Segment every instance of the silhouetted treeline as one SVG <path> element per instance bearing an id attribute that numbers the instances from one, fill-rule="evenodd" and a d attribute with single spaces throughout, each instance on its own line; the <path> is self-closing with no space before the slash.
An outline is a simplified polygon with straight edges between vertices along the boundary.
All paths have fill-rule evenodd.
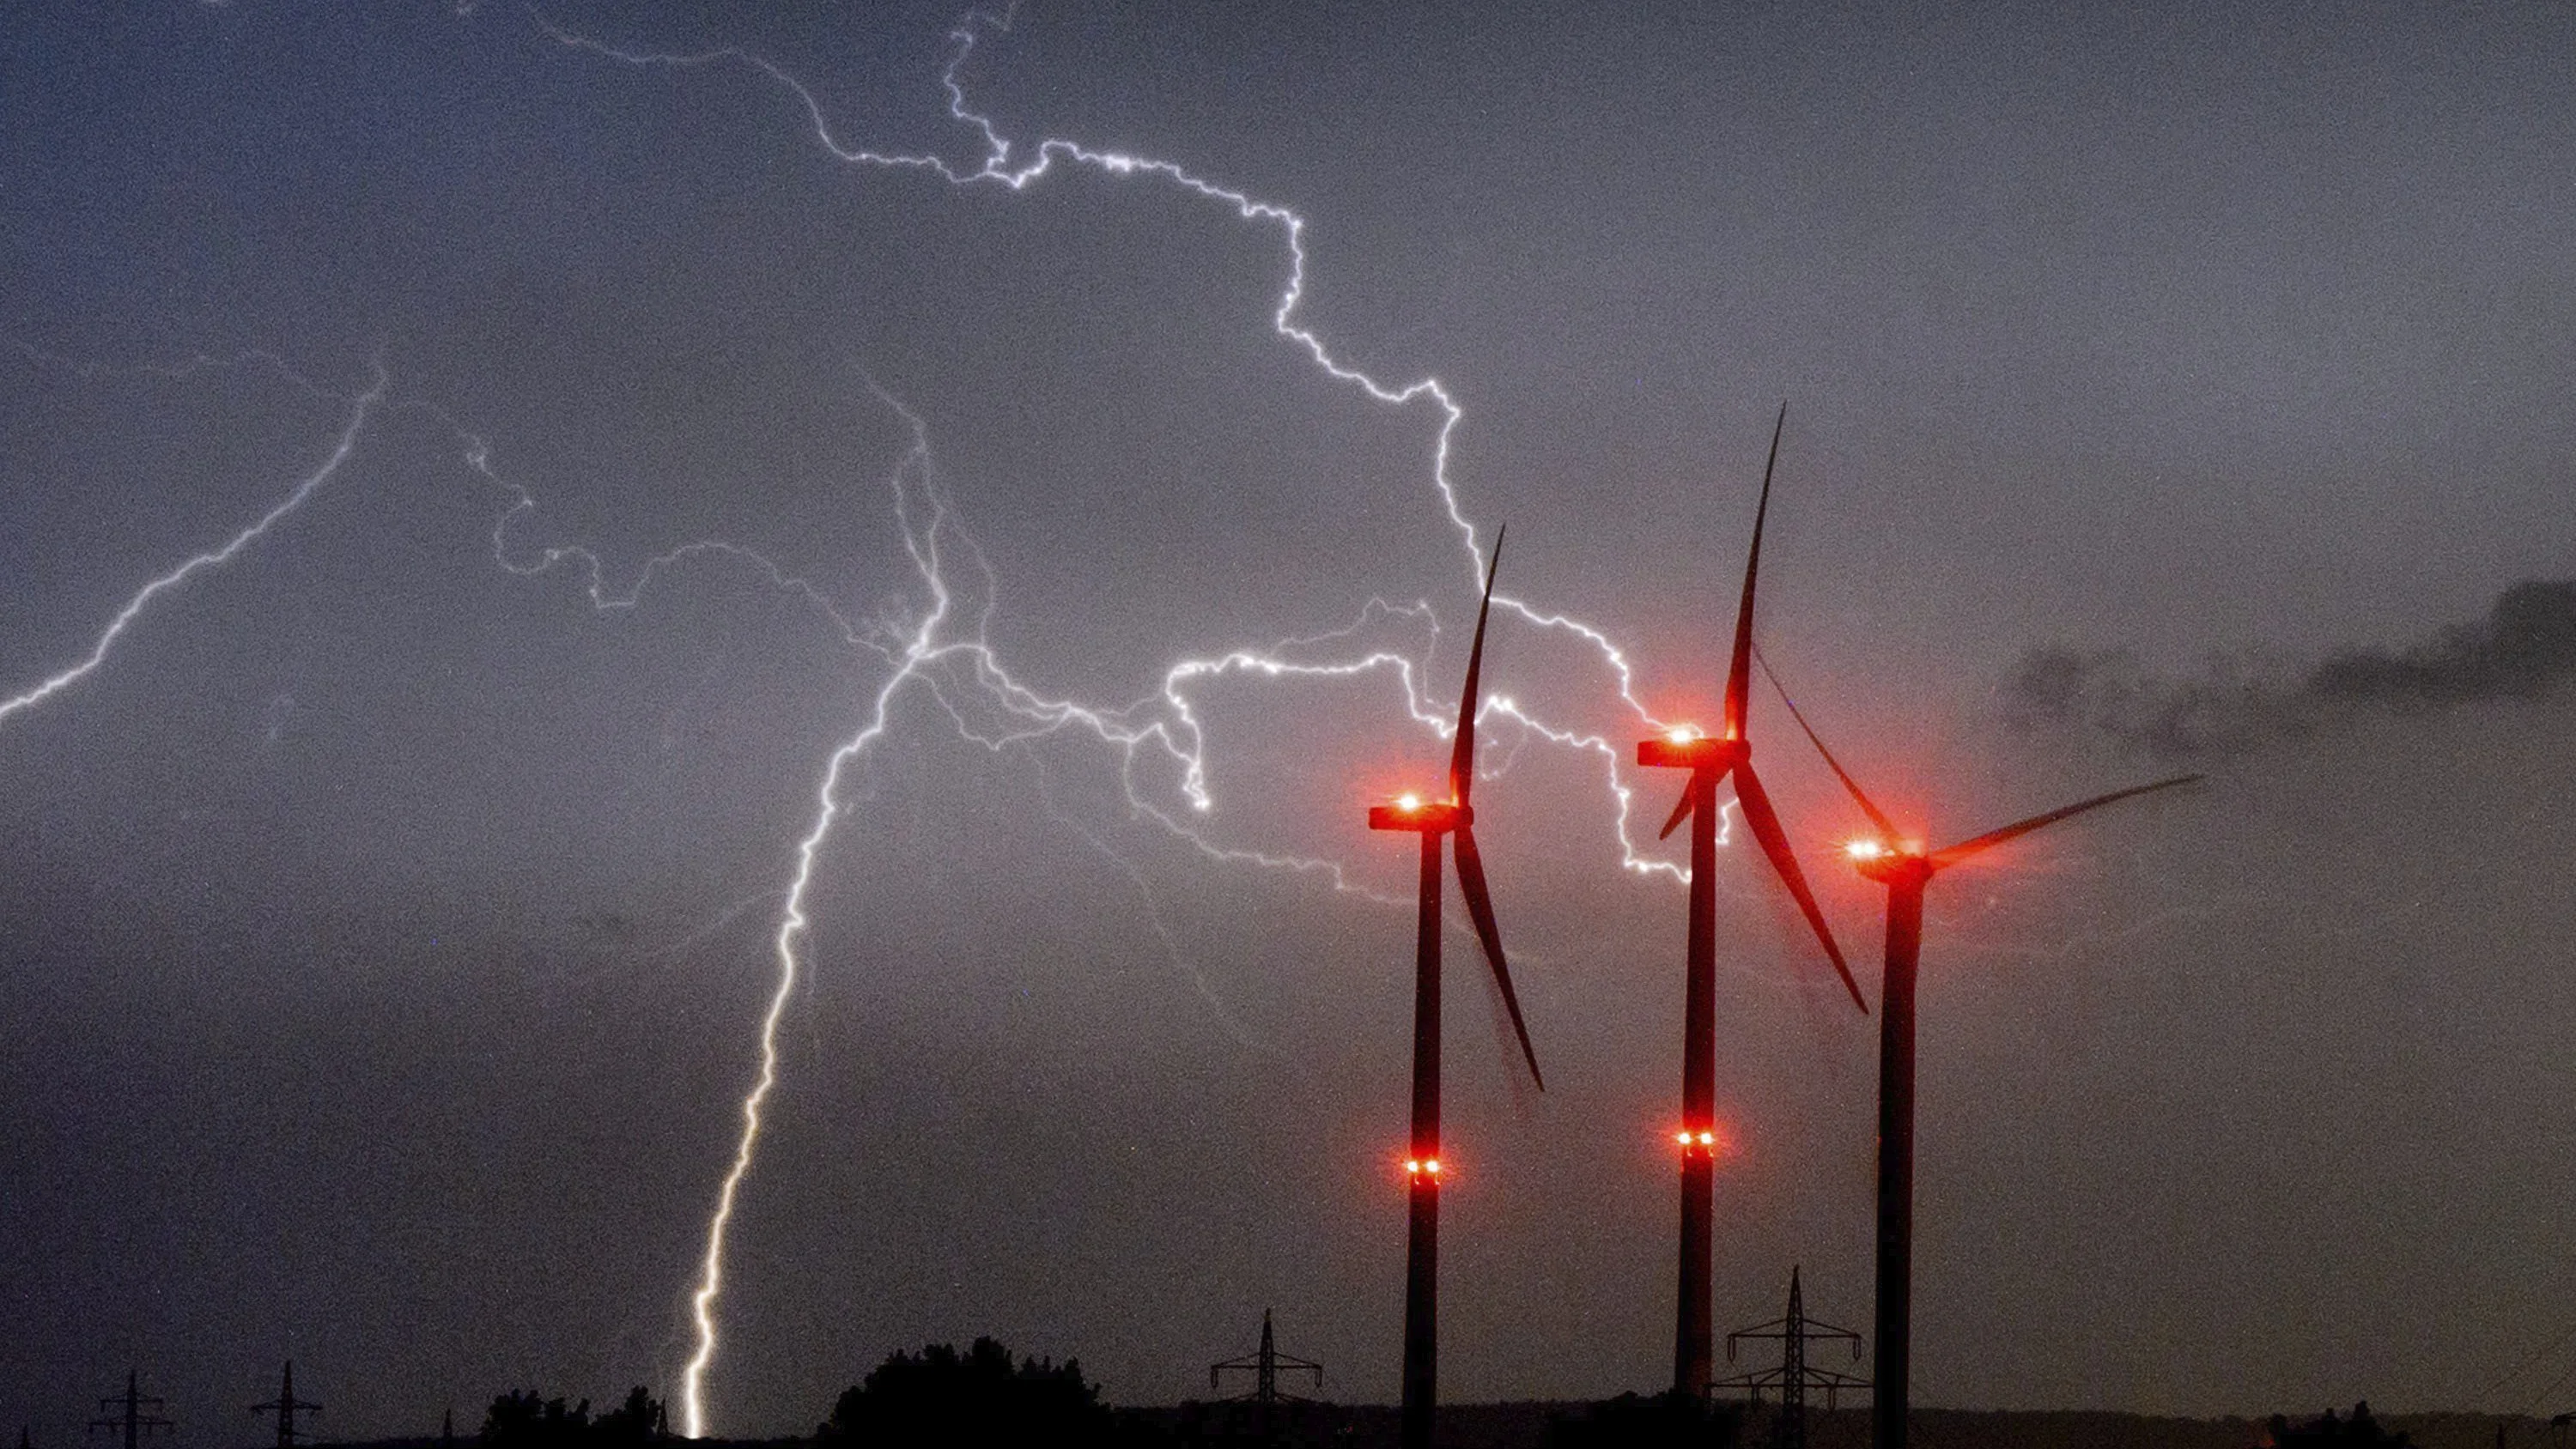
<path id="1" fill-rule="evenodd" d="M 1916 1449 L 2258 1449 L 2274 1440 L 2262 1417 L 2185 1418 L 2094 1410 L 1966 1410 L 1916 1407 L 1910 1415 Z M 1399 1412 L 1390 1404 L 1283 1403 L 1265 1415 L 1257 1404 L 1238 1400 L 1155 1406 L 1112 1406 L 1108 1443 L 1119 1449 L 1397 1449 Z M 1569 1428 L 1603 1427 L 1641 1399 L 1443 1404 L 1439 1428 L 1441 1449 L 1550 1449 Z M 2571 1449 L 2544 1417 L 2459 1412 L 2376 1415 L 2372 1425 L 2389 1437 L 2278 1441 L 2295 1449 L 2322 1443 L 2331 1446 L 2410 1443 L 2414 1449 L 2494 1449 L 2500 1429 L 2507 1449 Z M 1870 1449 L 1868 1409 L 1847 1403 L 1838 1410 L 1811 1407 L 1807 1435 L 1808 1449 Z M 1768 1449 L 1778 1408 L 1766 1403 L 1742 1420 L 1736 1442 L 1745 1449 Z M 444 1446 L 435 1434 L 410 1438 L 336 1443 L 329 1449 L 473 1449 L 469 1437 Z M 801 1438 L 692 1440 L 686 1449 L 808 1449 L 813 1440 Z M 2317 1426 L 2302 1416 L 2287 1416 L 2283 1427 L 2295 1433 Z M 2350 1435 L 2354 1418 L 2338 1413 L 2337 1430 Z M 529 1394 L 542 1421 L 546 1400 Z M 975 1449 L 972 1441 L 953 1435 L 948 1442 Z M 581 1408 L 576 1402 L 562 1411 L 568 1420 Z"/>
<path id="2" fill-rule="evenodd" d="M 2357 1402 L 2349 1418 L 2339 1418 L 2331 1408 L 2319 1419 L 2294 1424 L 2285 1415 L 2273 1415 L 2268 1424 L 2270 1442 L 2278 1449 L 2411 1449 L 2414 1440 L 2405 1432 L 2390 1433 L 2373 1418 L 2366 1401 Z"/>
<path id="3" fill-rule="evenodd" d="M 897 1352 L 838 1398 L 830 1416 L 816 1430 L 818 1449 L 905 1449 L 963 1445 L 1042 1445 L 1084 1449 L 1110 1445 L 1118 1438 L 1115 1417 L 1099 1400 L 1097 1386 L 1084 1382 L 1077 1360 L 1068 1358 L 1061 1366 L 1040 1358 L 1014 1359 L 1007 1347 L 986 1336 L 961 1353 L 950 1344 L 927 1345 L 919 1354 Z"/>
<path id="4" fill-rule="evenodd" d="M 493 1400 L 481 1431 L 482 1449 L 626 1449 L 668 1436 L 665 1406 L 639 1386 L 633 1388 L 621 1406 L 593 1417 L 587 1397 L 569 1408 L 564 1397 L 547 1398 L 535 1390 L 507 1391 Z"/>

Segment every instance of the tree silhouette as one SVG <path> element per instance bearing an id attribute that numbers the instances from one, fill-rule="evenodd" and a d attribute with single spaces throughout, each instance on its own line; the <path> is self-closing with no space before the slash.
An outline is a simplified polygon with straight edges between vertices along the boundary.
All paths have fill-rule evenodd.
<path id="1" fill-rule="evenodd" d="M 2331 1408 L 2319 1419 L 2293 1425 L 2284 1415 L 2275 1414 L 2268 1423 L 2269 1442 L 2278 1449 L 2411 1449 L 2412 1438 L 2404 1432 L 2390 1433 L 2372 1417 L 2366 1401 L 2357 1401 L 2349 1418 L 2340 1419 Z"/>
<path id="2" fill-rule="evenodd" d="M 589 1400 L 583 1398 L 576 1407 L 569 1408 L 561 1396 L 548 1400 L 535 1390 L 513 1390 L 497 1396 L 490 1406 L 480 1437 L 484 1449 L 571 1449 L 587 1438 L 589 1430 Z"/>
<path id="3" fill-rule="evenodd" d="M 593 1419 L 588 1398 L 569 1406 L 563 1397 L 547 1398 L 535 1390 L 513 1390 L 496 1397 L 489 1408 L 481 1435 L 482 1449 L 636 1449 L 668 1434 L 663 1402 L 651 1398 L 644 1386 L 633 1387 L 622 1405 Z"/>
<path id="4" fill-rule="evenodd" d="M 1113 1416 L 1098 1400 L 1098 1388 L 1083 1381 L 1077 1359 L 1059 1365 L 1033 1357 L 1014 1362 L 1008 1348 L 986 1336 L 962 1354 L 950 1344 L 927 1345 L 919 1354 L 894 1352 L 859 1384 L 840 1394 L 829 1419 L 817 1428 L 818 1449 L 912 1449 L 916 1446 L 1045 1445 L 1072 1449 L 1109 1443 Z"/>
<path id="5" fill-rule="evenodd" d="M 603 1449 L 631 1449 L 667 1435 L 667 1419 L 664 1403 L 649 1397 L 645 1388 L 640 1385 L 632 1387 L 622 1406 L 598 1416 L 592 1427 L 591 1442 Z"/>

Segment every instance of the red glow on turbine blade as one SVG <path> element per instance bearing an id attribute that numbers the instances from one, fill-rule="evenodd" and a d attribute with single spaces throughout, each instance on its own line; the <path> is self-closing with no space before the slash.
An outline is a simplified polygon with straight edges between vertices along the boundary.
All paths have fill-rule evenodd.
<path id="1" fill-rule="evenodd" d="M 1658 834 L 1658 839 L 1667 839 L 1692 813 L 1696 796 L 1691 784 L 1685 783 L 1680 798 Z"/>
<path id="2" fill-rule="evenodd" d="M 1455 727 L 1455 736 L 1449 774 L 1451 800 L 1462 805 L 1468 801 L 1473 784 L 1476 718 L 1481 702 L 1481 659 L 1504 530 L 1498 527 L 1494 548 L 1486 563 L 1484 589 Z"/>
<path id="3" fill-rule="evenodd" d="M 1739 810 L 1781 881 L 1798 906 L 1857 1007 L 1865 1016 L 1869 1011 L 1833 935 L 1799 867 L 1776 812 L 1749 764 L 1735 771 Z"/>

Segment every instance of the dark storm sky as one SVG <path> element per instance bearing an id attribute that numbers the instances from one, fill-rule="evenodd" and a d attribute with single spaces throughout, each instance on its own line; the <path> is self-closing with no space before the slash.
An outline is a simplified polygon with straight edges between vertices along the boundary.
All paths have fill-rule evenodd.
<path id="1" fill-rule="evenodd" d="M 257 540 L 150 600 L 96 669 L 0 721 L 0 1405 L 58 1446 L 133 1363 L 170 1398 L 184 1449 L 241 1443 L 283 1357 L 340 1436 L 422 1432 L 510 1387 L 678 1394 L 690 1290 L 778 970 L 770 946 L 828 757 L 866 724 L 934 594 L 903 549 L 940 515 L 948 624 L 1033 693 L 1176 729 L 1175 664 L 1360 628 L 1286 653 L 1319 664 L 1388 650 L 1453 692 L 1474 572 L 1433 483 L 1439 408 L 1379 404 L 1270 328 L 1289 262 L 1281 228 L 1156 179 L 1064 165 L 1022 190 L 838 160 L 824 144 L 982 164 L 982 137 L 946 112 L 947 7 L 286 5 L 11 6 L 0 32 L 0 697 L 77 666 L 138 589 L 322 480 Z M 1945 839 L 2189 760 L 2212 784 L 2084 823 L 1935 888 L 1924 988 L 1916 1401 L 2261 1413 L 2337 1401 L 2555 1411 L 2576 1398 L 2576 1284 L 2576 983 L 2568 971 L 2576 612 L 2514 584 L 2572 575 L 2576 9 L 2534 4 L 2219 7 L 1734 7 L 1022 6 L 956 73 L 1023 162 L 1043 136 L 1164 159 L 1305 218 L 1303 326 L 1387 386 L 1435 375 L 1463 409 L 1448 467 L 1466 516 L 1512 527 L 1503 591 L 1603 630 L 1666 718 L 1708 711 L 1771 409 L 1788 400 L 1762 640 L 1864 780 Z M 1182 1398 L 1275 1307 L 1285 1347 L 1328 1364 L 1337 1396 L 1394 1395 L 1409 926 L 1407 852 L 1360 827 L 1373 795 L 1435 776 L 1445 743 L 1407 718 L 1399 673 L 1187 680 L 1212 809 L 1193 813 L 1172 757 L 1071 727 L 1026 737 L 956 663 L 894 692 L 817 860 L 768 1129 L 735 1218 L 708 1409 L 720 1432 L 798 1431 L 889 1350 L 983 1333 L 1083 1364 L 1121 1402 Z M 1606 757 L 1499 719 L 1487 728 L 1481 832 L 1550 1092 L 1521 1096 L 1464 977 L 1452 1011 L 1444 1387 L 1454 1399 L 1652 1388 L 1668 1362 L 1682 899 L 1670 876 L 1623 870 Z M 1873 1041 L 1742 856 L 1722 862 L 1720 1319 L 1772 1317 L 1794 1261 L 1822 1318 L 1867 1322 Z M 1487 681 L 1550 726 L 1628 746 L 1641 725 L 1589 644 L 1502 618 Z M 1856 819 L 1763 700 L 1766 772 L 1875 997 L 1876 897 L 1831 858 Z M 650 66 L 558 42 L 548 25 L 629 54 L 758 56 Z M 1339 862 L 1330 876 L 1210 852 Z"/>

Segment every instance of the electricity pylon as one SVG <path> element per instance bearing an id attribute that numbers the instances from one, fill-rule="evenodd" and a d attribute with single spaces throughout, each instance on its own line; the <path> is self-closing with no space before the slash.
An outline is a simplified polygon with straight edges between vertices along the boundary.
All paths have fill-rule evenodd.
<path id="1" fill-rule="evenodd" d="M 1753 1402 L 1759 1403 L 1766 1388 L 1778 1388 L 1782 1412 L 1774 1427 L 1774 1449 L 1805 1449 L 1807 1390 L 1823 1388 L 1828 1410 L 1836 1407 L 1841 1390 L 1870 1388 L 1870 1381 L 1847 1372 L 1809 1366 L 1807 1348 L 1812 1341 L 1846 1341 L 1855 1363 L 1861 1354 L 1858 1333 L 1805 1316 L 1799 1270 L 1793 1266 L 1786 1314 L 1781 1318 L 1730 1333 L 1726 1341 L 1727 1361 L 1734 1362 L 1739 1341 L 1776 1340 L 1782 1344 L 1780 1366 L 1718 1381 L 1713 1388 L 1744 1388 Z"/>
<path id="2" fill-rule="evenodd" d="M 253 1416 L 267 1411 L 275 1415 L 277 1449 L 295 1449 L 298 1437 L 297 1421 L 299 1413 L 307 1416 L 321 1413 L 322 1405 L 298 1399 L 294 1396 L 291 1359 L 285 1363 L 280 1394 L 275 1401 L 249 1406 Z"/>
<path id="3" fill-rule="evenodd" d="M 1258 1350 L 1254 1354 L 1210 1364 L 1210 1389 L 1222 1387 L 1222 1376 L 1227 1372 L 1248 1373 L 1254 1375 L 1254 1386 L 1247 1394 L 1236 1396 L 1237 1400 L 1268 1406 L 1284 1402 L 1303 1402 L 1302 1397 L 1284 1392 L 1277 1386 L 1280 1370 L 1311 1375 L 1312 1386 L 1320 1392 L 1323 1368 L 1315 1362 L 1280 1354 L 1276 1349 L 1271 1309 L 1265 1308 Z"/>
<path id="4" fill-rule="evenodd" d="M 90 1431 L 122 1428 L 124 1449 L 139 1449 L 140 1439 L 154 1432 L 175 1433 L 174 1423 L 157 1412 L 166 1406 L 166 1400 L 156 1396 L 141 1396 L 138 1391 L 136 1373 L 130 1369 L 126 1390 L 122 1396 L 101 1398 L 98 1402 L 101 1410 L 121 1410 L 116 1416 L 93 1419 L 88 1426 Z"/>
<path id="5" fill-rule="evenodd" d="M 1252 1404 L 1254 1410 L 1257 1434 L 1264 1443 L 1277 1441 L 1281 1405 L 1309 1402 L 1303 1397 L 1283 1391 L 1278 1385 L 1281 1371 L 1311 1375 L 1313 1389 L 1320 1391 L 1323 1375 L 1321 1364 L 1277 1352 L 1271 1310 L 1265 1307 L 1259 1346 L 1254 1354 L 1210 1364 L 1209 1374 L 1211 1390 L 1221 1388 L 1226 1373 L 1250 1374 L 1253 1378 L 1253 1388 L 1224 1402 Z"/>

